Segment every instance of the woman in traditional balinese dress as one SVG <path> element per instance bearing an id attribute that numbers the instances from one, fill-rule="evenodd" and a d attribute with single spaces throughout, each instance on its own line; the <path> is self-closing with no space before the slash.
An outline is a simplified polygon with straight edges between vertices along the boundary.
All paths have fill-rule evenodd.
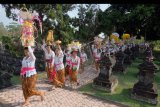
<path id="1" fill-rule="evenodd" d="M 60 45 L 59 44 L 56 46 L 55 55 L 55 59 L 54 63 L 56 72 L 56 77 L 57 79 L 60 83 L 60 85 L 58 86 L 63 87 L 64 86 L 65 80 L 65 70 L 63 62 L 64 55 L 62 50 L 61 49 Z M 56 84 L 55 84 L 56 86 L 58 85 Z"/>
<path id="2" fill-rule="evenodd" d="M 66 48 L 64 55 L 65 53 L 66 58 L 65 69 L 65 76 L 66 80 L 68 80 L 69 74 L 70 64 L 71 50 L 68 46 L 67 49 Z"/>
<path id="3" fill-rule="evenodd" d="M 87 60 L 88 60 L 87 55 L 84 51 L 84 49 L 81 49 L 80 56 L 80 61 L 81 65 L 80 65 L 82 72 L 81 73 L 85 72 L 84 71 L 84 67 Z"/>
<path id="4" fill-rule="evenodd" d="M 44 100 L 44 92 L 39 91 L 35 89 L 36 81 L 38 77 L 35 67 L 35 63 L 36 57 L 34 56 L 32 48 L 29 46 L 27 47 L 25 47 L 24 50 L 25 56 L 22 61 L 21 75 L 22 85 L 23 94 L 25 99 L 25 101 L 24 105 L 30 104 L 29 103 L 29 97 L 34 96 L 32 95 L 36 95 L 40 96 L 42 101 Z"/>
<path id="5" fill-rule="evenodd" d="M 96 45 L 93 47 L 92 46 L 94 60 L 96 69 L 98 74 L 99 71 L 99 62 L 98 61 L 100 60 L 102 51 L 98 44 L 94 44 Z"/>
<path id="6" fill-rule="evenodd" d="M 76 83 L 78 85 L 79 85 L 78 78 L 78 74 L 80 63 L 80 59 L 77 55 L 78 51 L 78 49 L 74 49 L 76 48 L 72 49 L 70 63 L 70 78 L 71 86 L 74 87 L 72 86 Z"/>
<path id="7" fill-rule="evenodd" d="M 46 65 L 45 70 L 47 72 L 47 76 L 50 82 L 54 81 L 53 80 L 53 77 L 52 72 L 54 68 L 54 60 L 55 54 L 53 50 L 51 50 L 51 45 L 53 45 L 49 42 L 47 43 L 47 47 L 44 39 L 43 41 L 43 45 L 41 46 L 45 54 L 45 60 L 46 64 L 44 65 Z"/>

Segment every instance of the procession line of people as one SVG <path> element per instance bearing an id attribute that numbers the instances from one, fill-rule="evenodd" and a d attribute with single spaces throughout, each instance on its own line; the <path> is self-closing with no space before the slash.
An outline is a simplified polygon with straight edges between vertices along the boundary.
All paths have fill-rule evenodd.
<path id="1" fill-rule="evenodd" d="M 57 44 L 54 52 L 51 48 L 51 44 L 50 42 L 46 43 L 43 41 L 42 49 L 43 49 L 45 54 L 46 68 L 47 76 L 50 82 L 54 82 L 53 83 L 54 86 L 50 89 L 51 91 L 54 87 L 64 87 L 65 85 L 65 83 L 68 79 L 70 82 L 70 84 L 72 87 L 76 85 L 79 85 L 78 75 L 80 67 L 84 72 L 84 65 L 87 60 L 87 55 L 82 48 L 81 52 L 80 50 L 80 56 L 78 56 L 79 49 L 75 48 L 70 49 L 68 48 L 63 52 L 60 45 Z M 64 59 L 64 55 L 66 59 L 65 63 L 63 63 Z"/>

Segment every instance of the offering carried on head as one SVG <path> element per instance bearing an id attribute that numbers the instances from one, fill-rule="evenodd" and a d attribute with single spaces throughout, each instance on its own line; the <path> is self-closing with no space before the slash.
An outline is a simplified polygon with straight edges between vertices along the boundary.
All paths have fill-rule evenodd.
<path id="1" fill-rule="evenodd" d="M 54 31 L 53 30 L 49 30 L 48 32 L 47 39 L 46 40 L 51 42 L 52 44 L 54 41 L 54 36 L 53 38 L 54 34 Z"/>
<path id="2" fill-rule="evenodd" d="M 119 34 L 115 32 L 116 33 L 112 33 L 110 37 L 110 40 L 113 42 L 111 43 L 115 43 L 119 42 Z"/>
<path id="3" fill-rule="evenodd" d="M 34 25 L 34 21 L 37 20 L 38 20 L 41 31 L 42 34 L 42 24 L 38 16 L 38 15 L 35 14 L 28 11 L 27 8 L 23 8 L 25 7 L 21 8 L 19 13 L 18 15 L 20 24 L 22 25 L 22 29 L 21 40 L 23 46 L 25 46 L 26 42 L 27 42 L 29 46 L 35 46 L 35 38 L 36 38 L 34 34 L 35 31 L 37 31 L 36 27 Z M 38 34 L 37 32 L 37 36 L 38 38 Z"/>

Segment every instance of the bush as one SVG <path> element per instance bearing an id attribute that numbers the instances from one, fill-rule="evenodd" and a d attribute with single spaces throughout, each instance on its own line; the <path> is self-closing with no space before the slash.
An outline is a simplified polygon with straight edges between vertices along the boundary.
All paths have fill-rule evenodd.
<path id="1" fill-rule="evenodd" d="M 144 42 L 145 41 L 143 36 L 142 38 L 141 36 L 141 39 L 137 39 L 133 42 L 135 42 L 135 44 L 139 44 Z"/>
<path id="2" fill-rule="evenodd" d="M 156 51 L 160 51 L 160 40 L 155 40 L 157 41 L 152 41 L 149 43 L 153 44 L 155 52 Z"/>
<path id="3" fill-rule="evenodd" d="M 18 39 L 14 37 L 4 36 L 0 36 L 0 41 L 5 45 L 5 49 L 9 51 L 9 53 L 11 53 L 13 55 L 19 57 L 17 56 L 22 56 L 22 53 L 24 52 L 20 51 L 21 49 L 20 50 L 21 47 L 20 46 L 15 44 L 16 43 L 18 43 L 17 40 Z M 14 43 L 14 42 L 15 42 L 15 43 Z"/>

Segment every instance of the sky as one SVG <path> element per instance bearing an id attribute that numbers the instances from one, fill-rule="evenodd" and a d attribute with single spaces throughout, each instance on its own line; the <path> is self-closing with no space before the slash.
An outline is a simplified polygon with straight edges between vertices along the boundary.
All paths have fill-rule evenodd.
<path id="1" fill-rule="evenodd" d="M 0 22 L 4 22 L 2 23 L 6 26 L 10 24 L 8 23 L 16 22 L 14 21 L 13 20 L 6 17 L 5 8 L 4 9 L 0 3 Z M 68 13 L 71 18 L 76 17 L 77 17 L 78 10 L 77 9 L 73 9 L 75 10 L 68 12 Z M 103 11 L 107 9 L 110 5 L 108 4 L 98 4 L 100 5 L 100 9 Z M 16 23 L 18 23 L 17 21 Z"/>

